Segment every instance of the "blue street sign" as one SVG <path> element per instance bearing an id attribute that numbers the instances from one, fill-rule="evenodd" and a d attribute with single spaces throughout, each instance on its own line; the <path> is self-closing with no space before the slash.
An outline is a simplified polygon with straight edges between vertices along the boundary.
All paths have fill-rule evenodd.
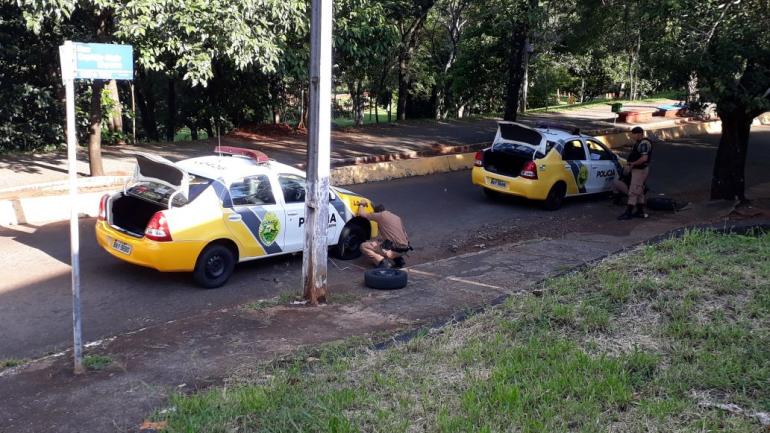
<path id="1" fill-rule="evenodd" d="M 133 80 L 133 53 L 132 46 L 128 45 L 85 43 L 74 43 L 74 78 L 78 79 Z"/>

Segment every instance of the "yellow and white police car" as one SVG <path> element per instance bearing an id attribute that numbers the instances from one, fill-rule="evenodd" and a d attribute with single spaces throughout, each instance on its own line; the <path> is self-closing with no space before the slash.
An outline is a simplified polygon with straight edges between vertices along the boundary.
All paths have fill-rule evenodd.
<path id="1" fill-rule="evenodd" d="M 611 190 L 613 181 L 622 173 L 622 160 L 597 139 L 578 133 L 550 127 L 531 128 L 514 122 L 500 122 L 492 146 L 476 153 L 472 175 L 473 184 L 481 186 L 488 195 L 494 197 L 503 194 L 518 196 L 541 201 L 546 209 L 553 210 L 560 208 L 565 197 L 606 192 Z"/>
<path id="2" fill-rule="evenodd" d="M 192 271 L 195 279 L 202 287 L 213 288 L 224 285 L 231 275 L 237 262 L 303 251 L 305 212 L 305 172 L 270 159 L 260 151 L 224 146 L 215 149 L 216 155 L 187 159 L 175 163 L 156 155 L 136 154 L 137 165 L 133 178 L 122 191 L 102 198 L 95 230 L 99 245 L 112 255 L 127 262 L 164 271 Z M 342 188 L 330 187 L 328 243 L 339 258 L 348 259 L 358 257 L 361 243 L 376 234 L 376 225 L 357 215 L 359 202 L 366 202 L 369 213 L 373 211 L 370 200 Z"/>

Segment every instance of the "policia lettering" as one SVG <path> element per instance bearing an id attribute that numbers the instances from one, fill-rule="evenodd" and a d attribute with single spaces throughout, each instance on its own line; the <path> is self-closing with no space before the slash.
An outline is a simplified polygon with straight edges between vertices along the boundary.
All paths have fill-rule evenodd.
<path id="1" fill-rule="evenodd" d="M 331 213 L 330 218 L 329 225 L 332 226 L 336 225 L 337 220 L 335 214 Z M 305 220 L 305 218 L 304 217 L 300 217 L 298 227 L 300 227 L 304 224 Z"/>

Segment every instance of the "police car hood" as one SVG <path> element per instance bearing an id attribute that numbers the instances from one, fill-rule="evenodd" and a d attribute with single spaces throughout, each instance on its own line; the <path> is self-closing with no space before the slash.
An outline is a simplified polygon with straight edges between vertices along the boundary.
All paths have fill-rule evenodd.
<path id="1" fill-rule="evenodd" d="M 178 192 L 186 198 L 189 188 L 189 177 L 186 171 L 171 161 L 160 156 L 139 152 L 134 153 L 137 163 L 133 177 L 132 183 L 146 182 L 150 182 L 167 186 Z"/>
<path id="2" fill-rule="evenodd" d="M 530 150 L 534 152 L 545 153 L 547 141 L 546 137 L 537 130 L 515 122 L 498 122 L 498 128 L 492 145 L 493 149 L 498 148 L 513 147 L 518 150 L 522 151 L 526 151 Z"/>

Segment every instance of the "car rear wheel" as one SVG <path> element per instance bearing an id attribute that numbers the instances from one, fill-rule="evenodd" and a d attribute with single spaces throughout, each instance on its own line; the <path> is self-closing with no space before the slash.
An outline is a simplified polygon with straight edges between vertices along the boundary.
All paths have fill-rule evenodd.
<path id="1" fill-rule="evenodd" d="M 225 284 L 232 274 L 234 269 L 236 260 L 235 255 L 231 249 L 219 244 L 213 244 L 205 248 L 198 258 L 196 264 L 193 274 L 195 281 L 201 286 L 208 289 L 218 288 Z"/>
<path id="2" fill-rule="evenodd" d="M 365 228 L 358 224 L 349 224 L 344 227 L 340 235 L 340 238 L 337 245 L 334 247 L 333 252 L 336 257 L 342 260 L 350 260 L 358 258 L 361 254 L 360 245 L 364 242 L 369 239 L 369 237 Z"/>
<path id="3" fill-rule="evenodd" d="M 566 194 L 566 186 L 563 182 L 558 182 L 552 187 L 547 196 L 543 204 L 544 208 L 551 211 L 559 209 L 562 205 Z"/>

